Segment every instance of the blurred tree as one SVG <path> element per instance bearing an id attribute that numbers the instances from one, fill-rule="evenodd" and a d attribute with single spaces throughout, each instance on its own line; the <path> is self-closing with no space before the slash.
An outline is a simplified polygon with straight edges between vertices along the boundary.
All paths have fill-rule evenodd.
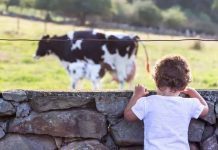
<path id="1" fill-rule="evenodd" d="M 127 0 L 128 3 L 132 4 L 134 1 L 135 0 Z"/>
<path id="2" fill-rule="evenodd" d="M 5 0 L 0 0 L 0 4 L 5 4 Z"/>
<path id="3" fill-rule="evenodd" d="M 41 11 L 44 16 L 44 34 L 47 34 L 47 21 L 52 21 L 51 14 L 50 16 L 50 11 L 51 11 L 56 8 L 57 1 L 53 0 L 45 0 L 47 1 L 43 0 L 35 0 L 34 8 L 35 7 L 37 9 L 41 10 Z"/>
<path id="4" fill-rule="evenodd" d="M 23 8 L 34 8 L 35 2 L 35 0 L 20 0 L 20 6 Z"/>
<path id="5" fill-rule="evenodd" d="M 125 0 L 121 0 L 117 1 L 118 0 L 112 0 L 112 11 L 113 15 L 112 17 L 113 21 L 121 23 L 133 23 L 135 18 L 136 21 L 135 12 L 135 5 L 133 5 Z M 127 10 L 129 11 L 126 11 Z"/>
<path id="6" fill-rule="evenodd" d="M 40 10 L 45 11 L 45 17 L 44 17 L 46 21 L 50 21 L 52 20 L 49 12 L 54 9 L 55 9 L 56 5 L 55 6 L 56 2 L 53 0 L 45 0 L 47 1 L 43 0 L 35 0 L 35 8 Z"/>
<path id="7" fill-rule="evenodd" d="M 6 10 L 4 11 L 9 12 L 9 8 L 12 6 L 19 6 L 20 4 L 20 0 L 1 0 L 0 3 L 4 3 L 5 5 Z M 20 25 L 19 17 L 17 17 L 16 28 L 17 28 L 16 31 L 17 35 L 19 33 Z"/>
<path id="8" fill-rule="evenodd" d="M 165 26 L 169 28 L 178 29 L 182 27 L 186 22 L 187 20 L 186 16 L 183 11 L 182 11 L 180 7 L 176 6 L 175 6 L 171 8 L 170 8 L 164 12 L 163 11 L 164 21 Z"/>
<path id="9" fill-rule="evenodd" d="M 211 10 L 211 6 L 214 0 L 153 0 L 155 4 L 159 7 L 163 9 L 168 9 L 174 6 L 180 6 L 183 10 L 185 9 L 189 9 L 193 11 L 195 13 L 197 13 L 202 12 L 207 14 L 210 15 Z"/>
<path id="10" fill-rule="evenodd" d="M 136 2 L 136 7 L 137 7 L 136 11 L 137 11 L 140 22 L 142 22 L 144 25 L 149 26 L 154 26 L 158 27 L 162 20 L 162 16 L 161 11 L 152 1 L 140 1 Z"/>
<path id="11" fill-rule="evenodd" d="M 180 4 L 182 0 L 153 0 L 156 5 L 161 8 L 166 9 L 167 9 L 175 5 L 179 5 Z M 192 0 L 188 0 L 190 1 Z"/>
<path id="12" fill-rule="evenodd" d="M 111 13 L 111 0 L 60 0 L 58 1 L 57 2 L 57 9 L 65 15 L 72 17 L 77 17 L 79 20 L 81 25 L 84 25 L 86 21 L 88 15 L 97 15 L 102 16 L 107 15 Z"/>
<path id="13" fill-rule="evenodd" d="M 218 10 L 218 0 L 214 0 L 212 6 L 213 11 L 214 10 Z"/>
<path id="14" fill-rule="evenodd" d="M 9 7 L 12 6 L 19 6 L 20 2 L 20 0 L 0 0 L 0 4 L 1 3 L 5 4 L 6 10 L 7 13 L 9 11 Z"/>
<path id="15" fill-rule="evenodd" d="M 211 5 L 212 9 L 212 13 L 211 11 L 212 14 L 212 17 L 215 22 L 218 22 L 218 0 L 214 0 L 212 6 Z"/>

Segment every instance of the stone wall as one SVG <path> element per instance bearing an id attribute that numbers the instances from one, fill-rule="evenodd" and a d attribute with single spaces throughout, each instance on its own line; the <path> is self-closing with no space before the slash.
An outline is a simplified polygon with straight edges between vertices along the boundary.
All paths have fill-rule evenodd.
<path id="1" fill-rule="evenodd" d="M 123 119 L 123 111 L 132 94 L 132 91 L 112 92 L 53 92 L 35 91 L 14 90 L 10 91 L 5 91 L 0 93 L 0 150 L 54 150 L 54 149 L 69 150 L 143 150 L 143 123 L 139 121 L 134 123 L 128 122 Z M 205 150 L 218 150 L 218 144 L 217 140 L 218 134 L 218 123 L 216 123 L 218 116 L 218 90 L 202 91 L 200 93 L 208 102 L 210 109 L 209 114 L 202 119 L 196 120 L 192 120 L 189 129 L 189 136 L 190 146 L 192 150 L 196 150 L 200 149 Z"/>

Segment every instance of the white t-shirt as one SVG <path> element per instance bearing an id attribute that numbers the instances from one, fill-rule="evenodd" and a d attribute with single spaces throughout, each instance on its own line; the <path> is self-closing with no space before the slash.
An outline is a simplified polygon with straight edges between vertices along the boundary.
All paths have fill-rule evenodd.
<path id="1" fill-rule="evenodd" d="M 169 96 L 151 95 L 153 96 L 144 97 L 140 98 L 132 108 L 131 108 L 133 112 L 139 119 L 144 121 L 144 150 L 189 150 L 188 137 L 188 129 L 191 118 L 195 118 L 197 119 L 203 110 L 204 106 L 195 98 L 184 98 L 177 96 Z"/>

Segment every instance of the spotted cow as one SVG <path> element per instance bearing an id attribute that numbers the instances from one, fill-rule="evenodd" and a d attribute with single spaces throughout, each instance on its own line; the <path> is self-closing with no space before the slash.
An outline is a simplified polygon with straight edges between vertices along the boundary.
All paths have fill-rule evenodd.
<path id="1" fill-rule="evenodd" d="M 55 36 L 51 37 L 48 35 L 42 37 L 38 44 L 38 48 L 36 52 L 35 57 L 36 58 L 42 57 L 46 55 L 53 54 L 57 56 L 66 70 L 69 74 L 71 78 L 72 82 L 72 88 L 76 88 L 77 82 L 80 80 L 85 78 L 92 81 L 95 89 L 100 88 L 100 79 L 104 76 L 106 71 L 110 72 L 115 80 L 119 82 L 122 89 L 124 83 L 133 79 L 135 72 L 135 56 L 137 53 L 138 44 L 137 42 L 138 36 L 133 36 L 122 34 L 118 34 L 96 31 L 88 30 L 86 31 L 76 31 L 70 32 L 65 35 L 59 36 Z"/>

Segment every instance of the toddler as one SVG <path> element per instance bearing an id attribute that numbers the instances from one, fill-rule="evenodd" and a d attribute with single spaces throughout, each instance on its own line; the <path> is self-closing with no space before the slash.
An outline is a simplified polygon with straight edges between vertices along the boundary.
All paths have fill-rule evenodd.
<path id="1" fill-rule="evenodd" d="M 148 95 L 148 90 L 141 85 L 136 86 L 133 95 L 125 109 L 124 114 L 124 118 L 129 121 L 143 120 L 144 124 L 144 150 L 189 150 L 188 135 L 188 130 L 189 124 L 191 119 L 205 116 L 208 112 L 208 105 L 204 99 L 195 89 L 191 88 L 187 88 L 187 86 L 190 81 L 190 70 L 188 65 L 185 59 L 180 56 L 168 56 L 159 61 L 154 68 L 154 72 L 153 76 L 157 89 L 156 88 L 157 95 L 153 95 L 145 97 L 142 97 Z M 191 98 L 184 98 L 179 96 L 180 92 L 187 94 Z"/>

